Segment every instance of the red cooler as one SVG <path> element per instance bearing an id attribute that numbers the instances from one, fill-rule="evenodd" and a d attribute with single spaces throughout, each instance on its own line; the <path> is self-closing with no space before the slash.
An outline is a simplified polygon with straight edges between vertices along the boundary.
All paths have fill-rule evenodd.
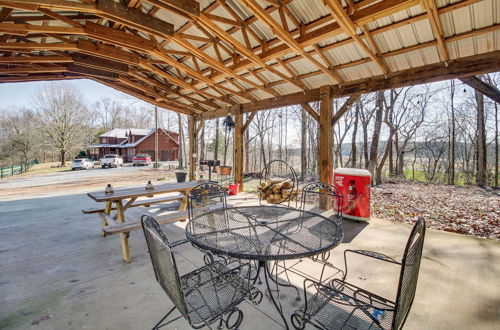
<path id="1" fill-rule="evenodd" d="M 341 212 L 343 217 L 360 221 L 368 221 L 370 218 L 370 194 L 371 176 L 369 171 L 363 169 L 349 168 L 339 168 L 334 171 L 334 186 L 343 194 L 343 204 L 341 207 Z M 337 210 L 339 206 L 336 204 L 335 209 Z"/>

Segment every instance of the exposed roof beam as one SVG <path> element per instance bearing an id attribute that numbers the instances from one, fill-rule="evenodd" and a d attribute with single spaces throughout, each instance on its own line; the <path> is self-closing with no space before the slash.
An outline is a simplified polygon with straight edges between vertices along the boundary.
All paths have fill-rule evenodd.
<path id="1" fill-rule="evenodd" d="M 103 13 L 105 17 L 139 30 L 148 33 L 162 37 L 173 35 L 174 29 L 173 25 L 143 12 L 141 8 L 131 8 L 119 3 L 117 3 L 113 0 L 100 0 L 96 2 L 96 9 Z"/>
<path id="2" fill-rule="evenodd" d="M 374 52 L 374 50 L 370 49 L 362 39 L 357 33 L 356 29 L 356 25 L 351 18 L 346 15 L 343 10 L 342 6 L 340 2 L 336 0 L 324 0 L 325 5 L 345 33 L 351 37 L 355 41 L 357 45 L 361 47 L 372 60 L 376 63 L 383 73 L 388 73 L 389 69 L 382 59 L 377 56 Z"/>
<path id="3" fill-rule="evenodd" d="M 10 64 L 19 63 L 69 63 L 73 62 L 73 58 L 69 56 L 13 56 L 9 57 L 0 57 L 0 64 L 6 63 Z"/>
<path id="4" fill-rule="evenodd" d="M 428 18 L 431 25 L 432 30 L 439 47 L 442 56 L 445 62 L 450 59 L 446 45 L 444 41 L 444 35 L 438 11 L 436 4 L 433 0 L 421 0 L 421 6 L 427 13 Z"/>
<path id="5" fill-rule="evenodd" d="M 347 82 L 341 86 L 331 86 L 331 93 L 332 97 L 341 97 L 403 87 L 475 75 L 498 71 L 500 67 L 500 51 L 493 52 L 451 60 L 449 62 L 447 67 L 442 63 L 438 63 L 396 72 L 391 72 L 385 75 L 381 75 L 374 77 L 367 81 L 364 80 Z M 241 104 L 242 113 L 250 112 L 312 102 L 319 100 L 319 89 L 312 89 L 306 91 L 272 98 L 250 103 Z M 221 109 L 214 111 L 210 111 L 200 115 L 205 118 L 215 118 L 227 115 L 227 109 Z"/>
<path id="6" fill-rule="evenodd" d="M 316 122 L 319 122 L 320 118 L 320 116 L 318 112 L 314 109 L 312 107 L 309 103 L 302 103 L 301 105 L 303 109 L 304 110 L 310 115 L 311 115 L 312 118 L 316 120 Z"/>
<path id="7" fill-rule="evenodd" d="M 115 82 L 108 80 L 104 78 L 90 77 L 91 79 L 115 89 L 134 96 L 145 101 L 159 106 L 160 107 L 172 110 L 178 112 L 190 115 L 194 113 L 186 107 L 179 107 L 175 105 L 171 104 L 167 104 L 163 102 L 155 100 L 155 99 L 142 94 L 137 90 L 133 89 L 129 87 L 128 88 L 120 85 Z"/>
<path id="8" fill-rule="evenodd" d="M 383 17 L 383 13 L 392 13 L 397 12 L 418 4 L 418 0 L 393 0 L 389 1 L 382 1 L 361 9 L 353 14 L 352 19 L 355 24 L 365 24 L 377 18 Z M 302 48 L 313 45 L 321 41 L 335 36 L 343 32 L 341 28 L 337 22 L 332 22 L 301 36 L 298 28 L 290 33 L 293 35 L 297 35 L 296 40 Z M 282 44 L 261 52 L 258 56 L 265 61 L 273 59 L 289 53 L 292 49 L 286 44 Z M 230 67 L 237 71 L 245 70 L 252 66 L 254 62 L 250 60 L 244 60 Z M 312 22 L 305 27 L 310 30 L 319 24 L 323 24 L 331 21 L 331 15 L 320 19 L 316 22 Z M 257 17 L 253 16 L 244 22 L 247 24 L 257 21 Z M 281 40 L 277 38 L 268 42 L 269 46 L 274 45 Z M 470 5 L 479 0 L 464 0 L 463 5 L 466 3 Z M 448 6 L 440 9 L 440 13 L 447 10 Z M 413 19 L 408 19 L 399 24 L 405 24 Z M 255 53 L 261 48 L 257 47 L 252 49 Z M 354 42 L 351 38 L 344 42 L 349 43 Z M 212 77 L 215 78 L 221 78 L 220 73 Z M 268 13 L 276 7 L 269 7 Z M 418 19 L 425 19 L 424 15 Z"/>
<path id="9" fill-rule="evenodd" d="M 198 16 L 200 13 L 200 6 L 198 2 L 193 0 L 161 0 L 161 2 L 187 14 Z M 159 1 L 143 0 L 146 2 L 153 3 L 151 4 L 155 4 Z"/>
<path id="10" fill-rule="evenodd" d="M 334 126 L 342 117 L 348 110 L 350 110 L 354 103 L 360 98 L 360 94 L 356 94 L 358 95 L 352 95 L 348 98 L 337 112 L 332 116 L 331 125 Z"/>
<path id="11" fill-rule="evenodd" d="M 12 74 L 17 74 L 40 73 L 55 73 L 66 72 L 68 71 L 67 67 L 63 66 L 46 66 L 33 65 L 29 66 L 23 66 L 4 68 L 0 68 L 0 75 L 3 74 L 9 75 Z"/>
<path id="12" fill-rule="evenodd" d="M 464 77 L 460 78 L 461 81 L 478 91 L 485 95 L 497 103 L 500 104 L 500 92 L 498 88 L 480 79 L 479 77 L 475 76 L 471 76 L 469 77 Z"/>
<path id="13" fill-rule="evenodd" d="M 306 58 L 317 67 L 331 78 L 333 78 L 334 82 L 338 83 L 342 81 L 342 79 L 339 75 L 323 65 L 311 55 L 304 51 L 304 50 L 295 39 L 291 36 L 289 32 L 282 27 L 257 3 L 253 0 L 242 0 L 242 3 L 257 17 L 270 28 L 271 28 L 276 35 L 280 39 L 284 42 L 298 54 Z"/>

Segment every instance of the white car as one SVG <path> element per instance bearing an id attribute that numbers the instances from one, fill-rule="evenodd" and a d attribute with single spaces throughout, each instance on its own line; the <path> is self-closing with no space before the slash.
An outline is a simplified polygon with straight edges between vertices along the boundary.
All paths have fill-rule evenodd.
<path id="1" fill-rule="evenodd" d="M 123 166 L 123 158 L 120 156 L 116 154 L 109 154 L 100 159 L 100 164 L 102 168 L 109 167 L 114 167 Z"/>
<path id="2" fill-rule="evenodd" d="M 70 166 L 72 170 L 79 169 L 87 169 L 94 168 L 94 162 L 91 160 L 87 158 L 83 158 L 81 159 L 76 159 L 71 162 Z"/>

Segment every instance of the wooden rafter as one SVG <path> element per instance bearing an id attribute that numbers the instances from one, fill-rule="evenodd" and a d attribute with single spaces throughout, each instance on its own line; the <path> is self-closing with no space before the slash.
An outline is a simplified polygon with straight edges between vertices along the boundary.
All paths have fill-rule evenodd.
<path id="1" fill-rule="evenodd" d="M 436 39 L 442 56 L 445 61 L 447 61 L 450 59 L 446 45 L 444 39 L 444 35 L 438 11 L 436 4 L 434 0 L 421 0 L 421 6 L 427 13 L 435 38 Z"/>
<path id="2" fill-rule="evenodd" d="M 331 14 L 336 20 L 339 25 L 345 33 L 349 35 L 356 43 L 361 48 L 365 51 L 368 56 L 376 63 L 383 73 L 388 73 L 389 71 L 387 66 L 379 56 L 373 50 L 369 48 L 358 34 L 356 30 L 356 25 L 350 17 L 345 14 L 345 13 L 339 0 L 325 0 L 324 2 Z"/>
<path id="3" fill-rule="evenodd" d="M 415 68 L 373 77 L 368 81 L 354 81 L 346 83 L 341 86 L 331 86 L 331 96 L 336 98 L 385 90 L 445 80 L 460 77 L 464 77 L 498 71 L 500 67 L 500 51 L 495 51 L 490 53 L 466 57 L 460 59 L 450 60 L 447 67 L 442 63 L 437 63 Z M 309 90 L 254 102 L 241 105 L 241 109 L 245 113 L 269 109 L 286 107 L 287 106 L 312 102 L 319 100 L 319 88 Z M 225 107 L 218 110 L 205 113 L 201 115 L 208 118 L 215 118 L 227 115 L 228 111 Z"/>
<path id="4" fill-rule="evenodd" d="M 308 23 L 301 22 L 297 7 L 289 5 L 291 0 L 269 0 L 267 8 L 255 0 L 214 0 L 202 12 L 196 0 L 79 0 L 0 0 L 0 82 L 48 79 L 73 79 L 77 77 L 93 78 L 147 100 L 190 114 L 214 116 L 243 102 L 242 111 L 251 112 L 266 106 L 307 103 L 318 99 L 316 85 L 342 83 L 331 89 L 331 95 L 337 97 L 435 79 L 427 76 L 428 66 L 390 73 L 387 67 L 390 57 L 405 54 L 429 47 L 438 47 L 443 61 L 454 65 L 449 70 L 440 62 L 434 67 L 437 79 L 487 71 L 484 57 L 479 57 L 475 67 L 464 59 L 451 60 L 446 50 L 447 43 L 482 35 L 489 38 L 500 26 L 495 24 L 445 37 L 439 16 L 486 0 L 460 0 L 437 9 L 434 0 L 367 0 L 353 1 L 325 0 L 324 15 Z M 429 20 L 435 36 L 434 40 L 382 53 L 375 36 L 422 20 Z M 368 23 L 420 4 L 426 12 L 369 31 Z M 374 62 L 384 74 L 384 78 L 369 76 L 354 83 L 347 69 Z M 356 43 L 367 54 L 350 62 L 336 55 L 335 48 Z M 311 64 L 307 68 L 291 64 L 302 59 Z M 267 27 L 264 31 L 257 22 L 269 27 L 275 35 L 269 38 Z M 333 43 L 332 38 L 345 33 L 348 37 Z M 180 26 L 172 26 L 167 17 L 172 17 L 172 22 L 184 21 Z M 241 11 L 241 5 L 250 10 L 250 17 Z M 496 53 L 492 50 L 480 50 L 492 56 Z M 490 65 L 497 65 L 496 59 L 490 58 Z M 290 83 L 295 90 L 289 91 Z"/>
<path id="5" fill-rule="evenodd" d="M 254 0 L 242 0 L 243 4 L 257 17 L 263 22 L 271 28 L 277 36 L 291 48 L 300 55 L 307 59 L 317 67 L 331 78 L 333 78 L 335 84 L 342 81 L 339 75 L 323 65 L 317 60 L 312 56 L 306 52 L 304 50 L 295 39 L 291 36 L 289 32 L 285 30 L 282 26 L 278 25 L 276 21 Z"/>
<path id="6" fill-rule="evenodd" d="M 499 89 L 492 85 L 482 80 L 478 77 L 474 76 L 469 76 L 471 77 L 466 77 L 460 78 L 461 81 L 478 91 L 485 95 L 497 103 L 500 104 L 500 93 Z"/>

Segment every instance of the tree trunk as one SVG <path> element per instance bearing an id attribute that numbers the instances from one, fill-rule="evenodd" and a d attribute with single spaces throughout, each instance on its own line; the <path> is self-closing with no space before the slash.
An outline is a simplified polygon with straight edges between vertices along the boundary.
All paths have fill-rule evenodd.
<path id="1" fill-rule="evenodd" d="M 215 135 L 214 156 L 214 160 L 218 160 L 219 139 L 219 119 L 216 119 L 215 126 Z"/>
<path id="2" fill-rule="evenodd" d="M 400 177 L 404 178 L 405 177 L 404 172 L 404 165 L 405 161 L 404 159 L 405 155 L 405 151 L 407 144 L 409 141 L 409 139 L 405 139 L 402 144 L 400 149 L 400 153 L 398 157 L 397 169 L 397 173 L 398 171 Z"/>
<path id="3" fill-rule="evenodd" d="M 485 182 L 486 166 L 486 138 L 485 125 L 484 102 L 484 97 L 482 93 L 475 91 L 475 95 L 477 103 L 477 170 L 476 183 L 480 186 L 484 186 Z"/>
<path id="4" fill-rule="evenodd" d="M 389 155 L 392 151 L 391 144 L 392 146 L 392 139 L 394 131 L 392 130 L 391 130 L 389 135 L 384 154 L 380 162 L 376 167 L 375 180 L 375 185 L 381 184 L 382 180 L 382 172 L 385 162 L 386 162 Z"/>
<path id="5" fill-rule="evenodd" d="M 495 103 L 495 169 L 495 173 L 494 186 L 498 188 L 499 164 L 499 151 L 498 138 L 499 134 L 498 123 L 498 105 L 499 104 Z"/>
<path id="6" fill-rule="evenodd" d="M 203 126 L 200 135 L 200 144 L 199 142 L 200 148 L 199 161 L 203 161 L 206 160 L 205 147 L 205 126 Z M 204 171 L 204 166 L 200 165 L 200 171 Z M 200 124 L 202 124 L 201 122 Z"/>
<path id="7" fill-rule="evenodd" d="M 455 87 L 454 80 L 451 80 L 451 90 L 450 94 L 451 110 L 451 135 L 450 151 L 449 174 L 449 179 L 448 183 L 451 185 L 455 185 L 455 161 L 456 139 L 456 127 L 455 118 L 454 99 L 454 95 Z"/>
<path id="8" fill-rule="evenodd" d="M 389 176 L 391 176 L 391 178 L 394 174 L 393 153 L 393 143 L 392 138 L 389 142 L 388 140 L 389 145 L 388 146 L 388 153 L 389 171 Z"/>
<path id="9" fill-rule="evenodd" d="M 375 115 L 375 121 L 374 130 L 371 143 L 369 159 L 369 170 L 373 177 L 376 173 L 378 153 L 378 147 L 383 116 L 383 111 L 384 109 L 383 104 L 384 92 L 377 92 L 377 103 Z"/>
<path id="10" fill-rule="evenodd" d="M 250 137 L 249 132 L 250 128 L 248 126 L 244 133 L 244 142 L 245 148 L 246 148 L 244 153 L 245 161 L 245 169 L 244 174 L 245 172 L 247 173 L 251 172 L 250 168 L 250 148 L 249 143 Z M 246 117 L 246 122 L 248 121 L 249 117 L 248 113 Z"/>
<path id="11" fill-rule="evenodd" d="M 305 110 L 301 108 L 301 181 L 304 181 L 305 179 L 307 167 L 307 115 Z"/>
<path id="12" fill-rule="evenodd" d="M 354 169 L 357 165 L 357 152 L 356 137 L 358 128 L 359 116 L 359 102 L 360 101 L 356 102 L 355 113 L 355 118 L 353 131 L 351 145 L 351 150 L 352 158 L 351 162 Z"/>
<path id="13" fill-rule="evenodd" d="M 60 158 L 61 166 L 65 166 L 65 159 L 66 151 L 63 149 L 61 149 L 60 152 Z"/>
<path id="14" fill-rule="evenodd" d="M 183 160 L 185 147 L 184 140 L 185 140 L 183 130 L 182 120 L 181 115 L 177 112 L 179 131 L 179 140 L 178 161 L 178 166 L 179 170 L 184 168 L 183 164 Z"/>

